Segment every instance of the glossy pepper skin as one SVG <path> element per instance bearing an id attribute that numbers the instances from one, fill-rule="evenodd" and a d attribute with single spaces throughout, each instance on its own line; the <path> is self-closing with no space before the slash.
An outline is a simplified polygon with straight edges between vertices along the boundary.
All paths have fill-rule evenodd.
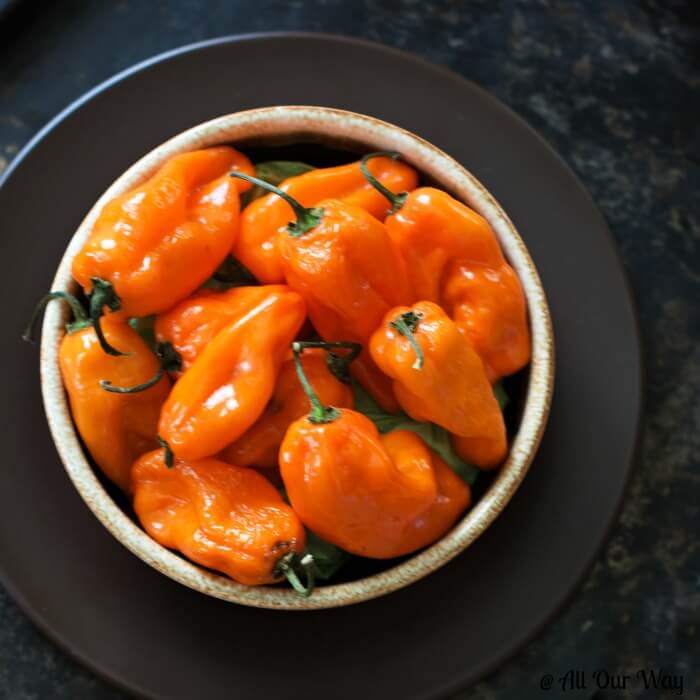
<path id="1" fill-rule="evenodd" d="M 197 563 L 224 573 L 239 583 L 252 586 L 273 583 L 281 578 L 276 569 L 279 561 L 286 553 L 303 551 L 306 532 L 297 515 L 283 500 L 278 491 L 260 474 L 253 470 L 231 465 L 212 458 L 193 461 L 177 460 L 172 468 L 165 466 L 162 449 L 144 455 L 134 464 L 132 475 L 135 511 L 148 534 L 165 547 L 177 550 Z"/>
<path id="2" fill-rule="evenodd" d="M 531 342 L 525 298 L 520 281 L 511 267 L 505 262 L 498 267 L 490 267 L 461 260 L 455 260 L 447 268 L 442 291 L 442 304 L 482 359 L 491 382 L 516 372 L 529 364 L 531 353 Z"/>
<path id="3" fill-rule="evenodd" d="M 429 507 L 407 525 L 400 537 L 401 547 L 396 549 L 401 555 L 415 551 L 433 543 L 447 533 L 471 503 L 471 491 L 469 486 L 431 449 L 426 446 L 434 471 L 437 488 L 436 497 Z M 395 431 L 382 437 L 382 444 L 392 460 L 397 460 L 405 449 L 408 439 L 406 431 Z"/>
<path id="4" fill-rule="evenodd" d="M 429 187 L 421 187 L 409 193 L 400 208 L 385 220 L 387 231 L 399 249 L 404 260 L 415 300 L 425 300 L 439 303 L 442 281 L 449 263 L 456 259 L 497 267 L 504 265 L 504 259 L 498 242 L 490 226 L 483 217 L 445 192 Z"/>
<path id="5" fill-rule="evenodd" d="M 388 310 L 399 304 L 405 304 L 411 297 L 403 261 L 382 223 L 361 208 L 336 200 L 325 200 L 318 205 L 323 214 L 318 225 L 298 236 L 287 233 L 277 238 L 284 271 L 289 286 L 304 296 L 311 321 L 323 339 L 331 341 L 345 339 L 366 343 Z M 397 407 L 387 380 L 375 367 L 369 353 L 364 353 L 352 367 L 354 375 L 387 411 L 395 411 Z"/>
<path id="6" fill-rule="evenodd" d="M 498 468 L 502 463 L 507 453 L 507 438 L 499 432 L 491 436 L 483 437 L 465 437 L 453 435 L 451 439 L 453 447 L 459 456 L 466 462 L 482 470 L 492 470 Z"/>
<path id="7" fill-rule="evenodd" d="M 149 380 L 159 370 L 159 361 L 139 335 L 126 324 L 110 317 L 104 320 L 103 329 L 106 339 L 130 354 L 122 357 L 114 357 L 104 353 L 93 328 L 89 325 L 64 336 L 59 349 L 60 368 L 76 426 L 93 459 L 108 478 L 123 490 L 128 491 L 130 487 L 130 471 L 136 458 L 158 446 L 156 438 L 159 415 L 170 389 L 170 381 L 164 376 L 153 386 L 142 392 L 130 394 L 110 393 L 99 384 L 103 379 L 117 386 L 132 386 Z"/>
<path id="8" fill-rule="evenodd" d="M 156 318 L 155 327 L 156 339 L 160 342 L 170 342 L 180 355 L 182 360 L 182 372 L 189 368 L 203 349 L 212 341 L 219 331 L 246 311 L 251 309 L 271 294 L 289 291 L 289 287 L 282 285 L 236 287 L 225 291 L 201 290 L 184 300 Z"/>
<path id="9" fill-rule="evenodd" d="M 377 365 L 394 380 L 394 392 L 403 409 L 415 420 L 436 423 L 455 435 L 467 438 L 480 438 L 495 441 L 502 459 L 507 449 L 505 427 L 501 411 L 485 372 L 482 361 L 455 324 L 438 305 L 431 302 L 419 302 L 410 307 L 398 307 L 390 311 L 370 340 L 370 352 Z M 413 323 L 409 334 L 398 327 L 400 320 Z"/>
<path id="10" fill-rule="evenodd" d="M 127 316 L 144 316 L 165 311 L 194 291 L 210 276 L 229 253 L 237 234 L 239 222 L 239 183 L 227 176 L 230 170 L 237 167 L 249 172 L 253 168 L 244 156 L 231 148 L 221 146 L 173 156 L 146 182 L 133 190 L 110 201 L 105 205 L 94 224 L 88 239 L 73 261 L 72 275 L 89 294 L 96 278 L 110 284 L 119 299 L 121 312 Z"/>
<path id="11" fill-rule="evenodd" d="M 162 410 L 159 425 L 159 435 L 165 440 L 176 456 L 185 459 L 199 459 L 216 454 L 241 436 L 258 420 L 273 392 L 278 371 L 291 343 L 305 320 L 305 308 L 303 298 L 295 292 L 284 290 L 270 292 L 258 303 L 225 326 L 203 350 L 174 386 Z"/>
<path id="12" fill-rule="evenodd" d="M 280 450 L 280 468 L 289 499 L 304 524 L 324 539 L 353 554 L 378 559 L 391 558 L 412 552 L 438 539 L 450 528 L 469 502 L 469 489 L 449 468 L 435 460 L 435 456 L 416 434 L 408 431 L 396 431 L 380 437 L 374 425 L 364 415 L 345 409 L 332 423 L 315 423 L 304 417 L 290 427 Z"/>
<path id="13" fill-rule="evenodd" d="M 392 207 L 391 213 L 385 220 L 386 228 L 404 259 L 415 301 L 431 301 L 440 304 L 440 294 L 446 266 L 455 259 L 497 267 L 505 262 L 496 237 L 488 222 L 472 209 L 443 191 L 430 187 L 421 187 L 413 190 L 396 193 L 385 188 L 372 174 L 371 165 L 374 159 L 388 157 L 393 159 L 400 158 L 397 152 L 377 152 L 368 154 L 361 161 L 361 169 L 368 182 L 385 197 Z"/>
<path id="14" fill-rule="evenodd" d="M 263 414 L 253 426 L 236 441 L 224 450 L 221 456 L 224 461 L 242 466 L 251 466 L 269 469 L 277 468 L 280 446 L 287 430 L 292 423 L 309 412 L 309 400 L 297 377 L 294 359 L 290 357 L 282 364 L 272 396 Z M 353 408 L 353 399 L 350 387 L 337 379 L 328 368 L 325 351 L 321 349 L 312 349 L 306 351 L 302 357 L 303 368 L 323 404 L 339 407 Z"/>
<path id="15" fill-rule="evenodd" d="M 288 203 L 275 194 L 269 194 L 251 203 L 242 213 L 240 233 L 234 245 L 233 254 L 262 282 L 266 284 L 284 282 L 284 273 L 275 242 L 277 237 L 286 233 L 286 225 L 294 219 L 294 212 Z M 389 206 L 385 198 L 364 179 L 358 162 L 336 167 L 318 169 L 287 179 L 280 187 L 306 207 L 316 206 L 320 201 L 333 198 L 361 208 L 380 220 L 385 219 Z M 389 189 L 397 192 L 415 188 L 418 176 L 412 168 L 389 158 L 375 158 L 370 165 L 371 172 Z"/>

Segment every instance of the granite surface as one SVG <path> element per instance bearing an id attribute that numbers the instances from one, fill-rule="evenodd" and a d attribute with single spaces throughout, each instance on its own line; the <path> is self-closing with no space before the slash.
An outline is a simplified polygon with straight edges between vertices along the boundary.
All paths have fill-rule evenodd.
<path id="1" fill-rule="evenodd" d="M 5 168 L 25 142 L 59 110 L 113 73 L 161 51 L 212 36 L 277 29 L 341 32 L 408 49 L 460 73 L 487 88 L 538 129 L 576 171 L 602 209 L 612 229 L 638 301 L 647 363 L 647 398 L 640 453 L 622 513 L 606 547 L 568 607 L 522 651 L 483 681 L 456 697 L 483 700 L 538 697 L 591 697 L 592 691 L 543 694 L 539 689 L 543 673 L 560 675 L 570 669 L 606 670 L 613 675 L 655 669 L 684 677 L 684 697 L 700 697 L 700 517 L 700 205 L 700 3 L 644 0 L 435 1 L 401 0 L 282 0 L 253 2 L 224 0 L 163 2 L 66 0 L 43 6 L 30 2 L 0 21 L 0 170 Z M 74 663 L 34 628 L 9 597 L 0 589 L 0 698 L 15 700 L 42 698 L 109 700 L 125 697 Z M 653 698 L 677 696 L 677 690 L 645 690 L 637 680 L 622 689 L 597 692 L 596 698 Z"/>

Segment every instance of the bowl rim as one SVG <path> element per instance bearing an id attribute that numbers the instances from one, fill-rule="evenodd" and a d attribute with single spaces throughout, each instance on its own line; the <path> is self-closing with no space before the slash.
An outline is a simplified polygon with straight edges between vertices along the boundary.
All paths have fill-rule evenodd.
<path id="1" fill-rule="evenodd" d="M 524 479 L 542 438 L 550 408 L 554 381 L 554 343 L 550 313 L 541 280 L 522 238 L 493 196 L 466 168 L 432 144 L 405 129 L 370 116 L 327 107 L 290 105 L 254 109 L 223 115 L 181 132 L 149 152 L 120 175 L 95 203 L 70 239 L 53 281 L 52 290 L 70 291 L 76 287 L 71 276 L 71 264 L 105 202 L 145 181 L 170 155 L 194 149 L 255 138 L 285 137 L 348 140 L 375 150 L 397 150 L 408 162 L 484 216 L 494 230 L 504 252 L 522 282 L 529 312 L 532 346 L 529 381 L 522 416 L 508 456 L 486 492 L 443 538 L 401 563 L 372 576 L 345 583 L 319 586 L 309 598 L 302 598 L 290 589 L 275 587 L 248 587 L 198 566 L 156 542 L 118 506 L 99 481 L 82 448 L 73 422 L 60 373 L 58 352 L 68 312 L 62 305 L 49 305 L 43 321 L 40 360 L 42 396 L 50 431 L 67 474 L 91 511 L 120 543 L 151 567 L 190 588 L 222 600 L 265 609 L 304 610 L 338 607 L 365 601 L 399 590 L 443 566 L 473 543 L 497 518 Z"/>

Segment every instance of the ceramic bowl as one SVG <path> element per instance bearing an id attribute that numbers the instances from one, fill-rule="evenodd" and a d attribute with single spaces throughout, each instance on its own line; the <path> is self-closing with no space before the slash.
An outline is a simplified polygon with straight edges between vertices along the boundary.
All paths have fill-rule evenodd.
<path id="1" fill-rule="evenodd" d="M 553 341 L 549 311 L 540 279 L 521 237 L 495 199 L 462 165 L 428 142 L 397 126 L 357 113 L 311 106 L 278 106 L 230 114 L 199 125 L 180 134 L 151 151 L 119 177 L 98 200 L 72 237 L 56 274 L 52 290 L 75 291 L 75 284 L 71 277 L 71 261 L 88 236 L 92 225 L 105 202 L 143 183 L 167 158 L 185 151 L 221 144 L 318 142 L 349 147 L 356 151 L 394 150 L 427 177 L 479 212 L 492 226 L 507 257 L 521 279 L 528 305 L 533 347 L 528 384 L 521 418 L 506 460 L 486 492 L 444 538 L 410 558 L 378 574 L 346 583 L 319 586 L 310 598 L 302 598 L 287 587 L 247 587 L 187 561 L 150 538 L 109 495 L 97 477 L 83 449 L 72 420 L 59 369 L 58 352 L 68 311 L 59 304 L 50 305 L 44 319 L 40 360 L 42 392 L 50 429 L 65 469 L 86 504 L 114 537 L 143 561 L 174 580 L 210 596 L 244 605 L 273 609 L 304 610 L 350 605 L 393 592 L 431 573 L 462 552 L 493 523 L 518 488 L 528 470 L 540 442 L 547 419 L 553 384 Z"/>

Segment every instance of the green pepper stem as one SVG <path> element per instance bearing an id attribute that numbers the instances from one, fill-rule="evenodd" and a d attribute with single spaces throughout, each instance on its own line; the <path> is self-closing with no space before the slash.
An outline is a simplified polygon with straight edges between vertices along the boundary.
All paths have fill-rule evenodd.
<path id="1" fill-rule="evenodd" d="M 400 158 L 400 153 L 393 151 L 378 151 L 365 155 L 361 160 L 360 168 L 363 175 L 368 182 L 388 200 L 391 205 L 390 214 L 396 213 L 404 204 L 408 195 L 407 192 L 394 193 L 385 186 L 370 172 L 367 164 L 369 160 L 378 157 L 386 157 L 395 160 Z"/>
<path id="2" fill-rule="evenodd" d="M 407 339 L 413 348 L 416 354 L 416 359 L 411 367 L 418 370 L 422 369 L 424 361 L 424 353 L 414 334 L 420 320 L 424 315 L 414 311 L 409 311 L 397 317 L 389 325 L 396 330 Z"/>
<path id="3" fill-rule="evenodd" d="M 93 326 L 99 342 L 104 352 L 110 355 L 117 356 L 129 355 L 124 353 L 111 346 L 107 341 L 103 333 L 100 320 L 103 315 L 105 305 L 112 311 L 118 311 L 121 307 L 121 302 L 111 283 L 98 277 L 92 277 L 91 280 L 93 290 L 90 296 L 89 305 L 89 311 Z"/>
<path id="4" fill-rule="evenodd" d="M 304 554 L 300 559 L 296 552 L 287 552 L 277 563 L 273 572 L 275 576 L 285 576 L 288 581 L 296 592 L 303 597 L 308 597 L 313 593 L 315 581 L 314 564 L 313 556 L 310 553 Z M 300 567 L 306 579 L 306 585 L 302 584 L 296 570 Z"/>
<path id="5" fill-rule="evenodd" d="M 174 465 L 174 454 L 168 443 L 164 439 L 157 435 L 157 440 L 159 444 L 164 450 L 164 461 L 167 468 L 172 468 Z"/>
<path id="6" fill-rule="evenodd" d="M 30 321 L 22 336 L 23 341 L 35 343 L 34 335 L 35 327 L 49 301 L 59 299 L 68 303 L 72 311 L 74 320 L 65 326 L 69 333 L 86 327 L 90 325 L 90 321 L 80 301 L 73 295 L 66 292 L 59 291 L 55 291 L 47 294 L 39 301 L 33 313 Z"/>
<path id="7" fill-rule="evenodd" d="M 238 171 L 232 171 L 228 174 L 232 177 L 245 180 L 254 184 L 284 199 L 292 208 L 296 217 L 296 222 L 290 222 L 287 226 L 288 233 L 293 237 L 299 237 L 318 225 L 321 221 L 323 214 L 323 209 L 319 208 L 309 208 L 305 207 L 299 202 L 281 189 L 265 181 Z"/>
<path id="8" fill-rule="evenodd" d="M 122 387 L 113 385 L 109 380 L 100 380 L 100 386 L 105 390 L 112 393 L 127 394 L 132 394 L 141 392 L 150 388 L 159 382 L 166 372 L 172 372 L 179 371 L 182 366 L 182 361 L 180 356 L 171 343 L 167 342 L 156 345 L 155 353 L 160 361 L 160 366 L 155 375 L 145 382 L 131 387 Z"/>
<path id="9" fill-rule="evenodd" d="M 332 342 L 320 341 L 303 341 L 298 343 L 301 349 L 310 348 L 321 348 L 327 350 L 327 365 L 332 374 L 340 381 L 344 383 L 350 383 L 350 377 L 348 369 L 350 364 L 359 356 L 362 350 L 362 344 L 349 341 L 336 341 Z M 334 349 L 346 349 L 351 351 L 342 356 L 332 351 Z"/>
<path id="10" fill-rule="evenodd" d="M 163 367 L 160 367 L 154 376 L 145 382 L 129 387 L 114 386 L 109 380 L 100 380 L 99 384 L 104 390 L 112 393 L 127 394 L 132 394 L 141 392 L 146 390 L 157 384 L 164 375 L 164 371 Z"/>
<path id="11" fill-rule="evenodd" d="M 292 347 L 297 375 L 301 384 L 311 403 L 312 409 L 308 417 L 312 423 L 330 423 L 340 416 L 340 411 L 333 407 L 324 407 L 307 378 L 304 372 L 301 360 L 301 356 L 303 349 L 301 342 L 293 342 Z"/>

